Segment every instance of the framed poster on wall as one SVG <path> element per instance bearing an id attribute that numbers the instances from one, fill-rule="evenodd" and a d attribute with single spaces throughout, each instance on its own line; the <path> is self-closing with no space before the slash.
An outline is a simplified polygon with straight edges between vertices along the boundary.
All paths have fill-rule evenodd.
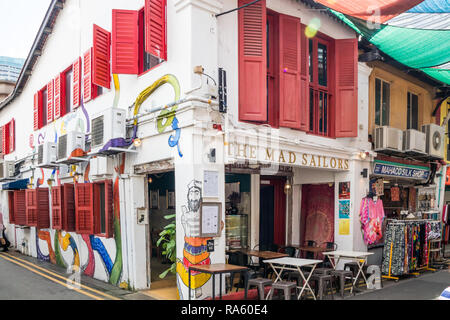
<path id="1" fill-rule="evenodd" d="M 205 202 L 201 204 L 200 213 L 200 237 L 220 237 L 221 230 L 221 226 L 222 204 L 218 202 Z"/>
<path id="2" fill-rule="evenodd" d="M 150 193 L 150 208 L 153 209 L 159 209 L 159 189 L 157 190 L 151 190 Z"/>
<path id="3" fill-rule="evenodd" d="M 166 190 L 166 208 L 169 209 L 174 209 L 175 207 L 175 193 L 174 191 L 170 191 Z"/>

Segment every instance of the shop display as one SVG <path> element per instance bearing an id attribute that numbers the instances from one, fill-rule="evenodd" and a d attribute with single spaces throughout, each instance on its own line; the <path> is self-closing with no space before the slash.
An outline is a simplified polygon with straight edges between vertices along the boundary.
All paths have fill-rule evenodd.
<path id="1" fill-rule="evenodd" d="M 383 235 L 382 228 L 382 224 L 385 216 L 384 211 L 383 202 L 380 198 L 375 201 L 370 197 L 366 197 L 362 199 L 362 200 L 359 214 L 363 233 L 364 241 L 367 245 L 375 243 L 382 239 Z"/>
<path id="2" fill-rule="evenodd" d="M 227 215 L 225 219 L 226 221 L 226 246 L 230 249 L 238 249 L 247 247 L 247 215 Z"/>

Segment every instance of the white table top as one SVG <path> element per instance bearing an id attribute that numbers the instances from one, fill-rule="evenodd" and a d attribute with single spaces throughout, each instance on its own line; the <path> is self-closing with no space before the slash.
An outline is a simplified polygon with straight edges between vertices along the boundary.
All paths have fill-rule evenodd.
<path id="1" fill-rule="evenodd" d="M 375 254 L 372 252 L 367 252 L 349 251 L 338 251 L 340 250 L 337 251 L 323 252 L 324 255 L 328 255 L 342 257 L 349 257 L 356 258 L 369 256 Z"/>
<path id="2" fill-rule="evenodd" d="M 304 266 L 313 265 L 323 262 L 322 260 L 305 259 L 289 257 L 282 257 L 284 258 L 280 258 L 265 260 L 262 261 L 265 263 L 277 264 L 284 265 L 288 265 L 300 267 Z"/>

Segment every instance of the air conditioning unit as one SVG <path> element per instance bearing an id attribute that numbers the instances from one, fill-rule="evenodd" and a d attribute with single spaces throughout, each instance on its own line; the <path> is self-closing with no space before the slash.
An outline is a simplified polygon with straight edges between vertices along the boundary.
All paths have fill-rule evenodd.
<path id="1" fill-rule="evenodd" d="M 420 131 L 412 129 L 408 129 L 403 132 L 403 151 L 410 154 L 418 154 L 422 155 L 426 154 L 426 134 Z"/>
<path id="2" fill-rule="evenodd" d="M 96 176 L 111 175 L 114 173 L 113 162 L 112 164 L 112 159 L 108 157 L 95 157 L 90 160 L 90 173 L 92 176 Z"/>
<path id="3" fill-rule="evenodd" d="M 0 179 L 4 179 L 13 178 L 15 175 L 15 162 L 11 161 L 1 161 L 0 159 Z"/>
<path id="4" fill-rule="evenodd" d="M 387 126 L 383 126 L 375 128 L 375 151 L 384 151 L 403 152 L 403 134 L 402 130 L 395 128 Z"/>
<path id="5" fill-rule="evenodd" d="M 102 149 L 109 141 L 120 138 L 125 139 L 126 137 L 126 110 L 118 108 L 109 108 L 92 117 L 91 124 L 91 152 L 96 153 Z"/>
<path id="6" fill-rule="evenodd" d="M 67 160 L 72 157 L 72 153 L 76 150 L 80 149 L 83 153 L 85 149 L 85 135 L 86 134 L 74 131 L 70 131 L 66 133 L 68 134 L 63 135 L 58 138 L 57 155 L 58 162 L 68 161 Z"/>
<path id="7" fill-rule="evenodd" d="M 444 128 L 438 125 L 434 124 L 428 124 L 422 126 L 422 130 L 426 135 L 426 153 L 433 158 L 442 159 L 444 158 L 445 142 L 445 132 Z"/>
<path id="8" fill-rule="evenodd" d="M 38 167 L 44 167 L 49 166 L 53 167 L 56 162 L 57 158 L 57 144 L 55 143 L 50 142 L 46 142 L 38 146 Z"/>
<path id="9" fill-rule="evenodd" d="M 75 166 L 75 170 L 73 172 L 72 168 L 73 166 L 69 164 L 61 164 L 59 168 L 59 178 L 62 179 L 73 178 L 76 174 L 80 175 L 84 173 L 83 172 L 80 165 Z"/>

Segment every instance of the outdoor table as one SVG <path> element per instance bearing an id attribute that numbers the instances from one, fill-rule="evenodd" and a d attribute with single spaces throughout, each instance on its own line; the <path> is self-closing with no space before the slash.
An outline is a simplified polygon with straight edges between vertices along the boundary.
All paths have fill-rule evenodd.
<path id="1" fill-rule="evenodd" d="M 328 256 L 333 268 L 336 270 L 337 265 L 341 259 L 346 260 L 350 260 L 356 262 L 358 266 L 358 272 L 353 282 L 352 287 L 350 292 L 353 293 L 353 289 L 359 277 L 359 274 L 362 274 L 367 286 L 367 280 L 365 276 L 363 271 L 363 267 L 367 260 L 368 256 L 374 254 L 373 252 L 369 252 L 347 251 L 331 251 L 329 252 L 323 252 L 324 255 Z"/>
<path id="2" fill-rule="evenodd" d="M 215 275 L 218 274 L 220 275 L 220 298 L 222 298 L 222 274 L 231 273 L 231 283 L 233 283 L 234 274 L 237 272 L 243 273 L 244 275 L 245 299 L 247 299 L 247 291 L 248 273 L 248 269 L 247 267 L 228 264 L 212 264 L 208 265 L 194 265 L 189 267 L 189 300 L 191 300 L 191 271 L 196 271 L 204 273 L 212 274 L 212 299 L 215 300 Z"/>
<path id="3" fill-rule="evenodd" d="M 314 253 L 314 257 L 317 258 L 317 254 L 322 253 L 322 254 L 325 252 L 330 251 L 333 249 L 329 249 L 321 247 L 303 246 L 293 246 L 293 247 L 298 249 L 301 251 L 310 252 Z"/>
<path id="4" fill-rule="evenodd" d="M 245 249 L 241 249 L 240 252 L 248 256 L 258 257 L 260 261 L 260 259 L 274 259 L 279 258 L 288 257 L 289 255 L 285 253 L 276 252 L 268 251 L 262 251 Z M 265 263 L 263 267 L 264 269 L 264 276 L 268 275 L 267 274 L 267 267 Z"/>
<path id="5" fill-rule="evenodd" d="M 298 271 L 304 282 L 304 286 L 298 286 L 297 288 L 301 289 L 297 299 L 300 299 L 302 294 L 305 289 L 309 290 L 312 294 L 315 301 L 316 299 L 314 292 L 309 285 L 309 281 L 317 265 L 323 261 L 319 260 L 307 259 L 287 257 L 282 258 L 268 260 L 264 260 L 263 262 L 269 264 L 272 268 L 277 276 L 274 282 L 275 283 L 281 280 L 282 271 L 287 270 Z M 307 279 L 304 275 L 300 267 L 306 267 L 304 266 L 312 267 Z M 273 288 L 269 289 L 273 291 Z M 276 271 L 279 270 L 279 272 Z"/>

